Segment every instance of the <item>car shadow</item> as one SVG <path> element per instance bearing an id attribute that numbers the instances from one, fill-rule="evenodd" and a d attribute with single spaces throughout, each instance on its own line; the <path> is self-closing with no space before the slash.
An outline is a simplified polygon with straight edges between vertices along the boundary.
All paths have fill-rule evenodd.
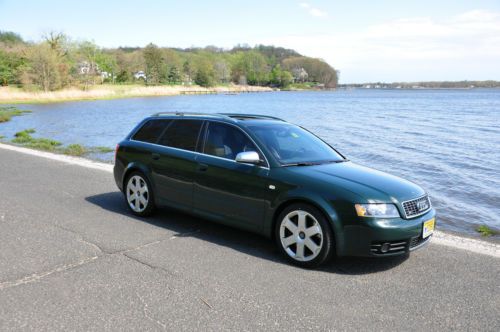
<path id="1" fill-rule="evenodd" d="M 143 218 L 132 215 L 126 205 L 121 192 L 109 192 L 86 197 L 85 200 L 105 210 L 175 232 L 174 236 L 181 237 L 192 237 L 236 250 L 246 254 L 278 263 L 290 265 L 282 256 L 272 241 L 262 236 L 220 224 L 171 209 L 160 209 L 153 217 Z M 336 258 L 316 270 L 338 274 L 357 275 L 375 273 L 391 269 L 401 264 L 407 259 L 408 255 L 379 258 L 369 258 L 347 257 Z"/>

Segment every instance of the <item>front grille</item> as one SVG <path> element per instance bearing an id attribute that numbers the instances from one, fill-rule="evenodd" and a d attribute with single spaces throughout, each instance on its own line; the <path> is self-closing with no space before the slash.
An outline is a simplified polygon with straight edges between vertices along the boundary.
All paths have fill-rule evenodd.
<path id="1" fill-rule="evenodd" d="M 429 199 L 427 195 L 424 196 L 413 200 L 412 200 L 404 202 L 402 204 L 405 212 L 406 218 L 416 217 L 425 213 L 431 208 L 431 204 Z"/>
<path id="2" fill-rule="evenodd" d="M 404 252 L 406 251 L 408 242 L 406 241 L 394 241 L 392 242 L 383 242 L 373 243 L 371 246 L 371 252 L 376 255 L 391 254 Z"/>
<path id="3" fill-rule="evenodd" d="M 415 237 L 411 238 L 410 243 L 410 250 L 411 250 L 421 245 L 422 245 L 428 241 L 432 236 L 427 236 L 429 237 L 424 238 L 421 236 L 417 236 L 419 237 Z"/>

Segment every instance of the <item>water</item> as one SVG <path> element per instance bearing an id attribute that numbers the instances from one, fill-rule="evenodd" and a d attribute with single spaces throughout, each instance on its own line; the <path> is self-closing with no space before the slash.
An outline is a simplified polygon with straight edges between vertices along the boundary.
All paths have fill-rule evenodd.
<path id="1" fill-rule="evenodd" d="M 115 100 L 89 101 L 19 106 L 34 112 L 0 125 L 0 134 L 10 138 L 19 130 L 34 128 L 38 131 L 34 136 L 53 138 L 66 144 L 77 143 L 89 146 L 105 146 L 113 148 L 143 117 L 159 111 L 225 112 L 257 113 L 273 115 L 306 127 L 328 141 L 352 161 L 407 178 L 421 185 L 428 191 L 439 214 L 440 227 L 464 233 L 476 234 L 474 230 L 477 224 L 484 224 L 500 230 L 500 90 L 475 89 L 471 90 L 353 90 L 330 92 L 285 92 L 231 95 L 214 95 L 140 98 Z M 111 153 L 92 157 L 112 161 Z"/>

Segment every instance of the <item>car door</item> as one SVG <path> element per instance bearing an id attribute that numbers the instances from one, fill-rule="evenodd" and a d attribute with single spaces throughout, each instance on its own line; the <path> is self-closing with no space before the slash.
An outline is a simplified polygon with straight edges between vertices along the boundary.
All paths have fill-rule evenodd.
<path id="1" fill-rule="evenodd" d="M 160 137 L 156 151 L 152 154 L 152 174 L 156 190 L 155 194 L 158 202 L 163 205 L 167 205 L 186 210 L 191 210 L 193 206 L 193 184 L 197 169 L 197 163 L 195 159 L 195 152 L 200 134 L 203 121 L 197 120 L 184 119 L 182 120 L 173 120 L 166 129 L 161 137 Z"/>
<path id="2" fill-rule="evenodd" d="M 223 222 L 250 229 L 260 229 L 263 223 L 264 213 L 268 198 L 268 174 L 269 170 L 265 162 L 260 165 L 243 164 L 235 161 L 236 156 L 239 152 L 248 151 L 256 151 L 264 158 L 251 139 L 238 127 L 221 122 L 209 121 L 206 126 L 204 142 L 201 153 L 197 157 L 197 174 L 194 189 L 194 207 L 196 212 L 218 219 Z"/>

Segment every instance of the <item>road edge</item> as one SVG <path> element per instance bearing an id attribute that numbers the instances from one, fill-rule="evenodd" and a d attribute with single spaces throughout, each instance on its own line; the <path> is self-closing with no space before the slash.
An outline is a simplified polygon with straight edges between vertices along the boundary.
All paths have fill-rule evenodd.
<path id="1" fill-rule="evenodd" d="M 84 158 L 65 155 L 31 149 L 3 143 L 0 143 L 0 147 L 1 149 L 13 151 L 53 160 L 63 162 L 69 164 L 105 171 L 112 173 L 113 171 L 113 165 L 105 163 L 90 160 Z"/>
<path id="2" fill-rule="evenodd" d="M 441 231 L 435 231 L 431 243 L 454 248 L 465 250 L 476 253 L 490 256 L 500 258 L 500 245 L 482 240 L 454 235 Z M 111 173 L 113 172 L 113 165 L 83 158 L 64 155 L 41 151 L 31 149 L 7 144 L 0 143 L 0 149 L 8 150 L 45 158 L 73 165 L 104 171 Z"/>

